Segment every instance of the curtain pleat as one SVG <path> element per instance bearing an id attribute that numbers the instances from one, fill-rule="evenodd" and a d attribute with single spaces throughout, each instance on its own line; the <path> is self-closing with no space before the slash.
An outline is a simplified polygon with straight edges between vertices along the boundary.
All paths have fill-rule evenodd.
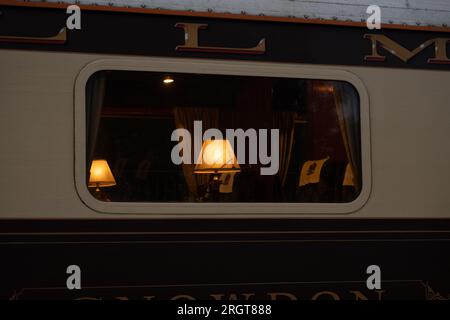
<path id="1" fill-rule="evenodd" d="M 191 133 L 192 145 L 193 146 L 194 133 L 194 121 L 202 121 L 202 126 L 203 132 L 211 128 L 218 128 L 219 122 L 219 114 L 218 109 L 213 108 L 187 107 L 177 107 L 173 109 L 176 129 L 186 129 Z M 192 164 L 183 164 L 182 166 L 185 179 L 188 187 L 190 200 L 194 200 L 200 196 L 199 187 L 206 185 L 209 181 L 209 174 L 194 174 L 195 162 L 199 156 L 194 154 L 192 146 L 192 155 L 191 153 Z"/>
<path id="2" fill-rule="evenodd" d="M 294 128 L 295 130 L 294 115 L 296 115 L 292 112 L 273 112 L 274 125 L 274 129 L 279 129 L 279 169 L 278 173 L 280 180 L 281 186 L 284 187 L 290 163 L 292 151 L 294 140 Z"/>
<path id="3" fill-rule="evenodd" d="M 87 151 L 86 155 L 87 171 L 87 182 L 89 178 L 89 171 L 91 164 L 94 159 L 96 150 L 97 140 L 101 116 L 104 99 L 105 96 L 106 82 L 105 76 L 103 72 L 98 72 L 91 76 L 86 85 L 86 135 Z"/>
<path id="4" fill-rule="evenodd" d="M 361 146 L 359 114 L 359 97 L 351 85 L 345 82 L 333 82 L 332 84 L 335 103 L 340 129 L 347 156 L 354 178 L 355 188 L 359 191 L 361 187 L 361 179 L 360 175 L 361 169 L 361 161 L 360 157 L 361 151 Z"/>

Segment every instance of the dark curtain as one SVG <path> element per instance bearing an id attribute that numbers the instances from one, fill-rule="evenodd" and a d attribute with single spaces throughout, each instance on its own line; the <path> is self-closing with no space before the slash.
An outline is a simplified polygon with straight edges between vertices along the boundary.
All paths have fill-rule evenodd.
<path id="1" fill-rule="evenodd" d="M 279 167 L 278 174 L 273 176 L 260 176 L 260 164 L 252 165 L 241 165 L 242 172 L 237 175 L 240 187 L 238 190 L 240 201 L 275 201 L 282 197 L 282 193 L 281 188 L 285 183 L 292 153 L 294 138 L 294 119 L 295 113 L 288 111 L 277 111 L 273 110 L 273 84 L 272 79 L 266 78 L 249 78 L 242 84 L 241 91 L 237 99 L 236 108 L 233 112 L 229 126 L 231 128 L 242 128 L 244 131 L 250 128 L 259 129 L 267 129 L 270 137 L 270 129 L 279 129 Z"/>
<path id="2" fill-rule="evenodd" d="M 175 121 L 175 125 L 177 129 L 187 129 L 191 134 L 192 153 L 194 148 L 194 121 L 202 121 L 202 126 L 203 132 L 211 128 L 218 128 L 219 120 L 219 114 L 218 109 L 212 108 L 177 107 L 173 109 Z M 191 154 L 192 164 L 183 164 L 182 166 L 185 179 L 188 187 L 190 200 L 200 197 L 202 192 L 200 192 L 199 188 L 206 185 L 209 180 L 209 174 L 194 174 L 195 163 L 199 155 Z"/>
<path id="3" fill-rule="evenodd" d="M 95 152 L 102 110 L 105 94 L 105 89 L 106 85 L 105 74 L 102 72 L 98 72 L 90 77 L 86 85 L 86 142 L 87 146 L 86 157 L 86 163 L 88 168 L 87 173 L 87 179 L 89 179 L 89 171 L 92 161 L 96 155 Z"/>
<path id="4" fill-rule="evenodd" d="M 279 130 L 279 169 L 278 174 L 280 181 L 282 187 L 284 187 L 290 163 L 292 152 L 294 140 L 295 120 L 295 112 L 274 112 L 273 118 L 274 124 L 274 128 Z"/>
<path id="5" fill-rule="evenodd" d="M 343 82 L 332 82 L 335 104 L 341 133 L 348 161 L 354 177 L 354 182 L 356 190 L 359 191 L 361 187 L 361 179 L 360 175 L 361 171 L 361 144 L 359 114 L 359 97 L 357 93 L 349 83 Z"/>

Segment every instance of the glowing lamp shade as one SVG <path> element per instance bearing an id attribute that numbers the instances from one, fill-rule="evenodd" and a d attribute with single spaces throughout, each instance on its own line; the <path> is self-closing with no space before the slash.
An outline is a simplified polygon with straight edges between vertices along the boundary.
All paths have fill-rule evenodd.
<path id="1" fill-rule="evenodd" d="M 93 160 L 91 166 L 90 170 L 89 187 L 107 187 L 116 185 L 116 182 L 108 164 L 106 160 L 101 159 L 99 160 Z"/>
<path id="2" fill-rule="evenodd" d="M 194 170 L 195 173 L 212 173 L 216 174 L 218 173 L 239 172 L 240 168 L 233 150 L 228 140 L 208 140 L 203 143 L 201 151 Z"/>

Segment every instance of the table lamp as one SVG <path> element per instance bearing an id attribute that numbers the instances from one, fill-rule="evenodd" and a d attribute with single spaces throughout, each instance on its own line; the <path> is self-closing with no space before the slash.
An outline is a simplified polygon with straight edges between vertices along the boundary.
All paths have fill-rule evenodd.
<path id="1" fill-rule="evenodd" d="M 196 165 L 194 169 L 194 173 L 199 174 L 212 174 L 212 178 L 209 185 L 209 189 L 206 196 L 209 194 L 213 195 L 214 200 L 217 200 L 219 195 L 219 189 L 222 182 L 220 179 L 222 173 L 240 172 L 240 167 L 230 143 L 228 140 L 206 140 L 203 144 Z"/>
<path id="2" fill-rule="evenodd" d="M 108 199 L 104 199 L 104 196 L 99 188 L 103 187 L 107 187 L 117 185 L 114 177 L 106 160 L 102 159 L 96 159 L 98 160 L 93 160 L 91 165 L 90 172 L 90 176 L 89 180 L 88 187 L 95 188 L 95 192 L 94 196 L 101 200 L 110 200 Z"/>

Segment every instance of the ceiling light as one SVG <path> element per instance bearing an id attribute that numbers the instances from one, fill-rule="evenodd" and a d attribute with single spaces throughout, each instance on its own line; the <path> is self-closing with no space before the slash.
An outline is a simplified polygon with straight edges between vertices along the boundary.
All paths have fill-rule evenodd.
<path id="1" fill-rule="evenodd" d="M 164 84 L 170 84 L 174 82 L 174 79 L 169 76 L 167 77 L 165 77 L 163 81 Z"/>

